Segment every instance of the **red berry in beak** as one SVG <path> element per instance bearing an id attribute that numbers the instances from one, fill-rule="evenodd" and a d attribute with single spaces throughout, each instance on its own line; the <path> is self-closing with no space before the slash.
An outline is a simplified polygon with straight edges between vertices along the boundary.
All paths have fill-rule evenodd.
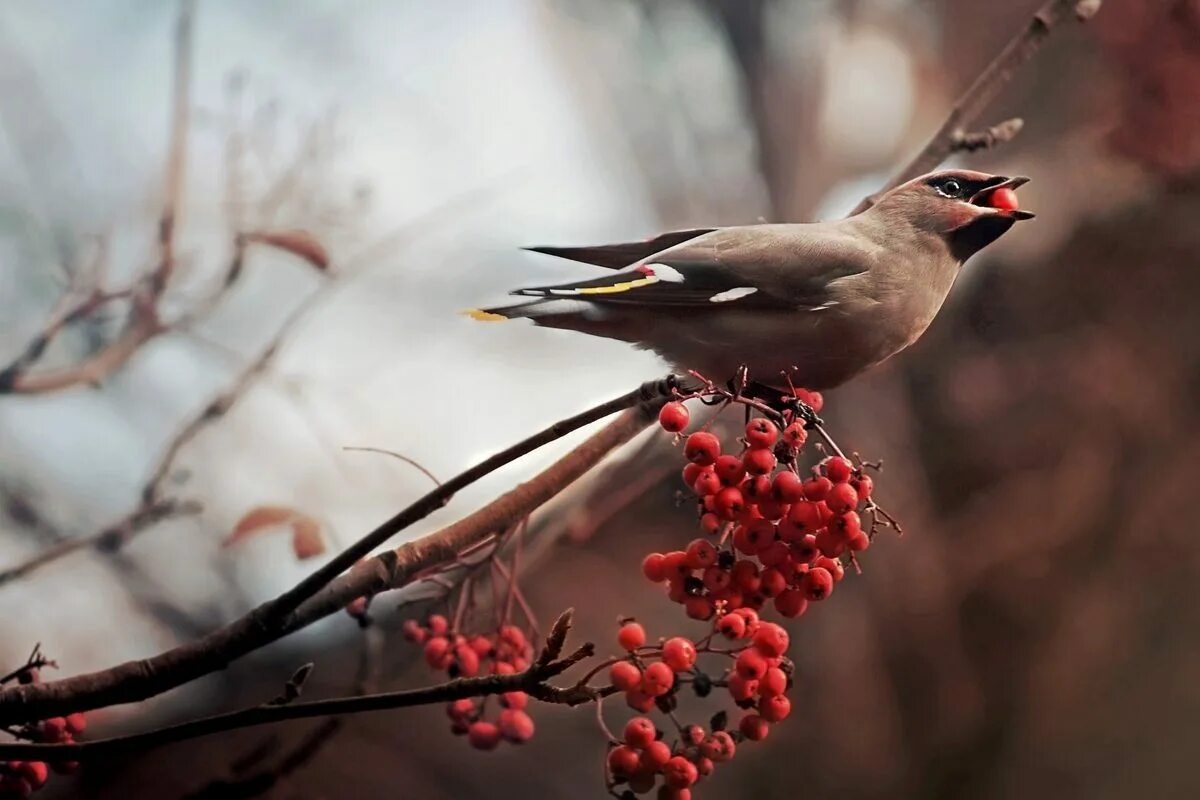
<path id="1" fill-rule="evenodd" d="M 988 204 L 992 207 L 1000 210 L 1011 211 L 1019 209 L 1018 199 L 1015 191 L 1007 187 L 1003 187 L 993 191 L 988 199 Z"/>

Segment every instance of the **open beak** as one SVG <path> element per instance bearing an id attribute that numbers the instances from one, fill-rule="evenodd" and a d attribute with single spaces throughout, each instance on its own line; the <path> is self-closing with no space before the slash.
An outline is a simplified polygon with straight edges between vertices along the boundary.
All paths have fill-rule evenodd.
<path id="1" fill-rule="evenodd" d="M 997 177 L 994 183 L 981 190 L 971 197 L 969 202 L 973 205 L 988 209 L 999 215 L 1003 215 L 1015 220 L 1027 220 L 1036 217 L 1033 213 L 1016 208 L 1016 200 L 1015 189 L 1027 183 L 1030 179 L 1024 176 L 1015 177 Z"/>

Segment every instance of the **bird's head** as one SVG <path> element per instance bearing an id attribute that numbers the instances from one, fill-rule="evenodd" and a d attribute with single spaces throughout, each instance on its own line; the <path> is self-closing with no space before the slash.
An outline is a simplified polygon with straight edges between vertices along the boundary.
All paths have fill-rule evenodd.
<path id="1" fill-rule="evenodd" d="M 887 192 L 876 204 L 872 210 L 904 222 L 920 231 L 943 237 L 955 257 L 961 262 L 999 238 L 1017 221 L 1031 219 L 1034 215 L 1017 207 L 1015 189 L 1029 181 L 1026 177 L 1007 177 L 966 170 L 943 170 L 918 177 Z"/>

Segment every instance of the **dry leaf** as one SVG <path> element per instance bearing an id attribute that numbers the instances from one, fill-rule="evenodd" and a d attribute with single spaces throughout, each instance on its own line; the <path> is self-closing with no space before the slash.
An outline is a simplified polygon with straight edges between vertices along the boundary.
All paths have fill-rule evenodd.
<path id="1" fill-rule="evenodd" d="M 292 522 L 293 537 L 292 544 L 294 553 L 298 559 L 303 560 L 322 554 L 325 550 L 325 543 L 321 535 L 319 522 L 310 517 L 302 516 L 297 518 Z"/>
<path id="2" fill-rule="evenodd" d="M 321 533 L 321 525 L 316 519 L 290 508 L 274 506 L 259 506 L 246 513 L 236 525 L 233 531 L 224 541 L 222 546 L 228 547 L 248 537 L 270 529 L 286 526 L 292 529 L 292 549 L 297 558 L 303 560 L 322 554 L 326 548 Z"/>
<path id="3" fill-rule="evenodd" d="M 289 252 L 307 261 L 319 270 L 328 270 L 330 263 L 330 258 L 327 250 L 312 234 L 304 230 L 297 229 L 281 231 L 260 231 L 247 234 L 245 238 L 247 241 L 263 243 Z"/>
<path id="4" fill-rule="evenodd" d="M 294 509 L 274 506 L 259 506 L 248 512 L 239 520 L 231 534 L 223 541 L 223 546 L 229 546 L 264 529 L 289 523 L 298 514 Z"/>

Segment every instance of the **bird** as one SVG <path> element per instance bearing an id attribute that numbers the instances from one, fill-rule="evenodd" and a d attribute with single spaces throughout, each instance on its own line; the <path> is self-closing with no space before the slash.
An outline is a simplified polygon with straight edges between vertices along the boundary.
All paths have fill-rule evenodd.
<path id="1" fill-rule="evenodd" d="M 511 294 L 528 299 L 512 305 L 473 309 L 464 313 L 479 321 L 528 319 L 537 325 L 619 340 L 653 351 L 677 368 L 712 381 L 730 381 L 740 374 L 767 388 L 825 390 L 842 384 L 904 350 L 923 334 L 942 306 L 965 261 L 1033 214 L 1018 207 L 1015 190 L 1030 179 L 956 169 L 936 171 L 910 180 L 884 193 L 868 210 L 846 218 L 812 223 L 783 223 L 692 229 L 668 232 L 644 241 L 585 247 L 530 246 L 529 250 L 613 270 L 595 279 L 516 289 Z"/>

